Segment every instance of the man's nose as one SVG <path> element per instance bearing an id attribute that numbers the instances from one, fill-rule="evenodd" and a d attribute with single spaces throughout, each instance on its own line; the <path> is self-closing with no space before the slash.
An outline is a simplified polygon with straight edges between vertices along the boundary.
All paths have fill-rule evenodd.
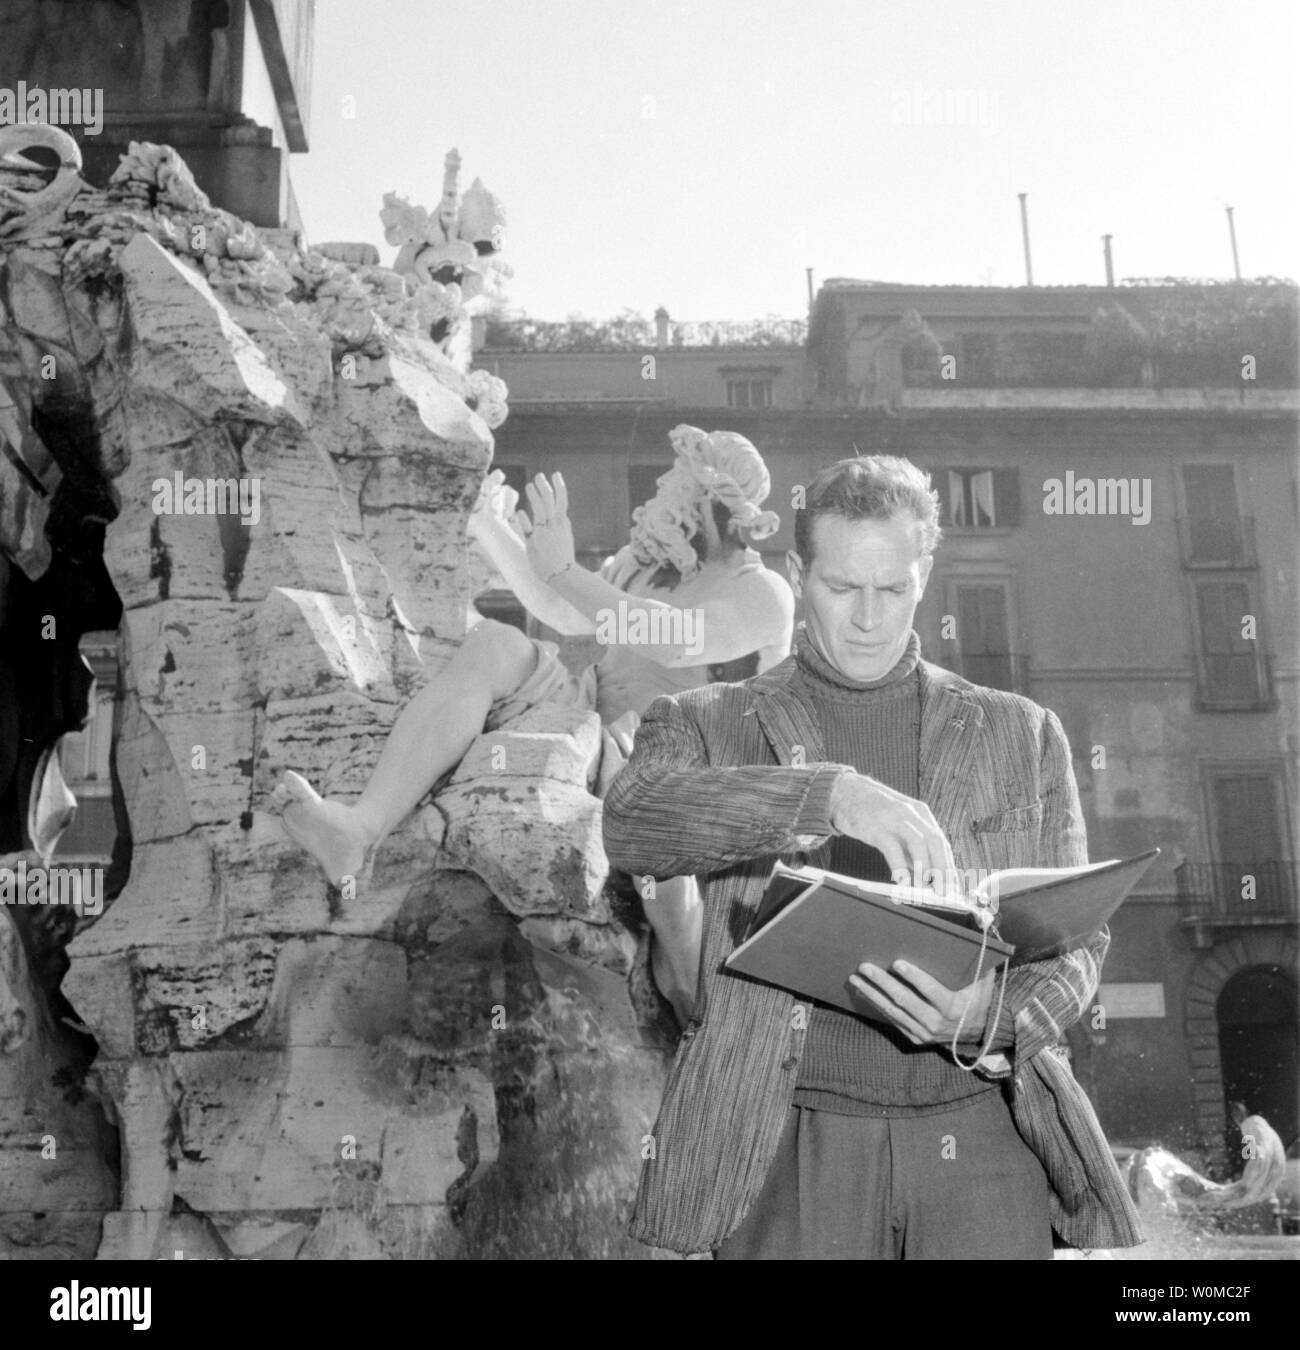
<path id="1" fill-rule="evenodd" d="M 855 625 L 864 630 L 870 631 L 879 623 L 880 615 L 880 608 L 878 600 L 872 589 L 868 588 L 858 592 L 853 614 L 853 618 Z"/>

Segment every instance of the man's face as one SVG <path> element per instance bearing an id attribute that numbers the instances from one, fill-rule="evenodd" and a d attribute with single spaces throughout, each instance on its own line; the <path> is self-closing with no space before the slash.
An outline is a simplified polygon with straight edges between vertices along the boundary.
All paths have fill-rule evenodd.
<path id="1" fill-rule="evenodd" d="M 920 524 L 906 514 L 885 520 L 851 520 L 835 515 L 820 515 L 812 523 L 812 562 L 805 565 L 793 551 L 789 556 L 791 582 L 797 596 L 803 600 L 806 625 L 818 648 L 842 674 L 859 682 L 883 678 L 901 657 L 912 627 L 914 614 L 930 575 L 933 559 L 922 554 Z"/>

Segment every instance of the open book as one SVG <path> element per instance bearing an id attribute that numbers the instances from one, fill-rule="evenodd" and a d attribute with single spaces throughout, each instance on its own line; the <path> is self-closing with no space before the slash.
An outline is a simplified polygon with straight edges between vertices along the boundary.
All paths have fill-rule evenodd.
<path id="1" fill-rule="evenodd" d="M 876 1015 L 871 1005 L 854 992 L 847 978 L 866 960 L 887 971 L 899 958 L 912 963 L 954 991 L 974 980 L 983 949 L 983 970 L 1045 959 L 1086 943 L 1118 908 L 1161 851 L 1155 848 L 1134 857 L 1068 868 L 1026 868 L 991 873 L 970 896 L 949 897 L 888 883 L 870 882 L 809 867 L 790 868 L 778 862 L 747 936 L 725 962 L 727 969 L 867 1017 Z"/>

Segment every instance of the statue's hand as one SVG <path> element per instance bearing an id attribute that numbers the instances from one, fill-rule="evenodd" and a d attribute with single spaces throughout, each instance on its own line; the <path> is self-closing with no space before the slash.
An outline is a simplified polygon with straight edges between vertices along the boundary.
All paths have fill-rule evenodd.
<path id="1" fill-rule="evenodd" d="M 523 537 L 516 523 L 518 492 L 506 484 L 504 473 L 500 470 L 493 470 L 485 478 L 477 501 L 467 523 L 467 532 L 472 539 L 480 539 L 485 531 L 489 531 L 494 527 L 508 527 Z"/>
<path id="2" fill-rule="evenodd" d="M 575 560 L 575 546 L 568 511 L 567 491 L 562 475 L 557 472 L 549 483 L 541 473 L 526 488 L 532 514 L 532 529 L 525 540 L 530 564 L 538 577 L 547 580 L 572 565 Z"/>

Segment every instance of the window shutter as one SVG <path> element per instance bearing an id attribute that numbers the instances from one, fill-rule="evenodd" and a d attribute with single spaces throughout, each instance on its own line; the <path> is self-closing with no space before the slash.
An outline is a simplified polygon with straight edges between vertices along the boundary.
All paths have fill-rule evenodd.
<path id="1" fill-rule="evenodd" d="M 965 513 L 964 486 L 962 475 L 958 471 L 949 470 L 947 475 L 948 483 L 948 496 L 945 505 L 947 509 L 946 520 L 953 525 L 959 527 L 966 525 Z"/>
<path id="2" fill-rule="evenodd" d="M 1018 468 L 994 469 L 994 493 L 997 525 L 1002 526 L 1016 526 L 1021 523 L 1020 514 L 1021 510 L 1019 472 Z"/>

